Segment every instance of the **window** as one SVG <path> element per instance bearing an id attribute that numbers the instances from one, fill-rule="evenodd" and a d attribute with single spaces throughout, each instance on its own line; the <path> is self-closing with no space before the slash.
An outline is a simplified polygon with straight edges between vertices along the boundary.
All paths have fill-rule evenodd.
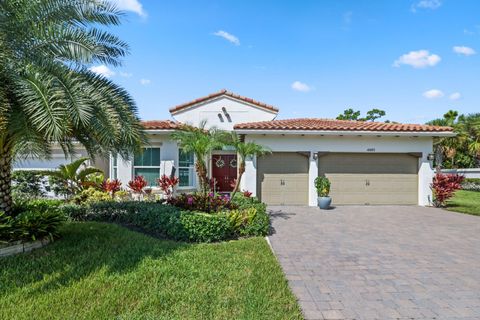
<path id="1" fill-rule="evenodd" d="M 194 187 L 194 156 L 192 152 L 185 152 L 181 149 L 179 149 L 179 187 Z"/>
<path id="2" fill-rule="evenodd" d="M 157 180 L 160 176 L 160 148 L 144 148 L 143 153 L 134 156 L 134 176 L 143 176 L 147 181 L 149 186 L 153 186 L 157 185 Z"/>
<path id="3" fill-rule="evenodd" d="M 112 179 L 118 179 L 118 166 L 117 161 L 118 155 L 113 155 L 112 158 Z"/>

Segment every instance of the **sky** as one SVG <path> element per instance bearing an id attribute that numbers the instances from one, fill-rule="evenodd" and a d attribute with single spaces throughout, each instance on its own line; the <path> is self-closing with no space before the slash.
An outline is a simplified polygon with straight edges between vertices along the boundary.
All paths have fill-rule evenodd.
<path id="1" fill-rule="evenodd" d="M 238 0 L 220 1 L 111 0 L 126 13 L 122 25 L 110 29 L 130 45 L 130 55 L 124 58 L 122 66 L 118 68 L 102 65 L 92 65 L 92 70 L 103 74 L 127 89 L 137 102 L 140 117 L 145 120 L 170 119 L 169 108 L 223 89 L 273 105 L 280 109 L 278 119 L 306 117 L 334 118 L 348 108 L 362 111 L 362 115 L 373 108 L 386 110 L 386 120 L 410 123 L 422 123 L 441 116 L 450 109 L 465 113 L 480 112 L 480 89 L 478 80 L 480 72 L 480 0 L 344 0 L 300 1 Z"/>

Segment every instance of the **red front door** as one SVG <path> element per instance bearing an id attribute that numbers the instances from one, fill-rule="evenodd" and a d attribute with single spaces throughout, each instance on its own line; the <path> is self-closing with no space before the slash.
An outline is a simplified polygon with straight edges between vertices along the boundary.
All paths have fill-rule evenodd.
<path id="1" fill-rule="evenodd" d="M 216 183 L 215 187 L 215 191 L 220 192 L 228 192 L 233 191 L 233 184 L 237 176 L 237 155 L 212 155 L 212 177 Z"/>

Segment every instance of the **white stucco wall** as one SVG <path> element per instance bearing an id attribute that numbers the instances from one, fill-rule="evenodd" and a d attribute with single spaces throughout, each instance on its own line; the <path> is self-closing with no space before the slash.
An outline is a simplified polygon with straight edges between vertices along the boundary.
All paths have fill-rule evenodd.
<path id="1" fill-rule="evenodd" d="M 35 157 L 19 158 L 15 159 L 13 166 L 13 170 L 50 170 L 57 169 L 60 165 L 69 163 L 82 157 L 88 157 L 86 150 L 83 148 L 77 148 L 77 152 L 74 156 L 70 156 L 66 157 L 62 149 L 53 148 L 50 159 L 47 159 Z"/>
<path id="2" fill-rule="evenodd" d="M 427 159 L 428 154 L 432 152 L 433 147 L 432 138 L 428 137 L 405 137 L 349 136 L 318 136 L 284 135 L 246 135 L 246 141 L 254 141 L 265 146 L 270 148 L 273 152 L 295 152 L 302 151 L 314 153 L 322 151 L 331 152 L 389 153 L 421 153 L 423 157 L 419 158 L 418 201 L 418 205 L 429 205 L 431 200 L 431 194 L 430 185 L 433 175 L 433 170 L 431 164 Z M 256 160 L 252 159 L 247 162 L 245 176 L 241 184 L 242 190 L 248 190 L 256 195 Z M 318 172 L 317 161 L 314 161 L 311 154 L 310 161 L 309 180 L 309 205 L 313 206 L 316 205 L 316 196 L 313 183 L 313 179 L 316 177 Z"/>
<path id="3" fill-rule="evenodd" d="M 175 175 L 178 176 L 178 144 L 170 139 L 169 133 L 163 134 L 152 134 L 148 135 L 149 141 L 149 145 L 144 147 L 160 147 L 160 175 L 166 174 L 170 175 L 173 166 L 175 169 Z M 117 173 L 118 179 L 122 182 L 122 186 L 126 187 L 129 181 L 133 179 L 133 158 L 129 159 L 122 159 L 119 155 L 117 163 Z M 111 170 L 110 171 L 110 178 L 113 178 L 113 158 L 110 163 Z M 194 171 L 193 182 L 195 188 L 197 178 Z"/>
<path id="4" fill-rule="evenodd" d="M 180 122 L 198 126 L 202 120 L 206 120 L 209 127 L 214 126 L 224 130 L 233 130 L 233 126 L 238 123 L 252 122 L 257 121 L 268 121 L 272 120 L 276 117 L 276 113 L 272 111 L 268 111 L 264 109 L 229 97 L 221 96 L 219 98 L 207 101 L 184 110 L 173 115 L 174 119 Z M 231 122 L 227 119 L 222 108 L 224 108 L 230 116 Z M 219 118 L 218 114 L 221 114 L 224 121 L 222 122 Z"/>

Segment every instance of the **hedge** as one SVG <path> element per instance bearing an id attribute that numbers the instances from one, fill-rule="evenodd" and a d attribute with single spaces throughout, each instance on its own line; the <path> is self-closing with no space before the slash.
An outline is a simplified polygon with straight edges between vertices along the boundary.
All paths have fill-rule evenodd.
<path id="1" fill-rule="evenodd" d="M 147 233 L 160 237 L 179 241 L 198 242 L 213 242 L 226 240 L 244 236 L 265 236 L 269 230 L 269 219 L 263 204 L 251 202 L 249 206 L 247 202 L 241 204 L 240 210 L 220 212 L 211 214 L 182 210 L 174 206 L 156 203 L 132 201 L 122 202 L 107 201 L 94 203 L 87 205 L 78 205 L 66 204 L 59 208 L 71 219 L 77 221 L 94 221 L 113 222 L 139 229 Z M 232 221 L 232 215 L 237 215 L 238 220 Z M 250 208 L 250 215 L 246 212 Z"/>

